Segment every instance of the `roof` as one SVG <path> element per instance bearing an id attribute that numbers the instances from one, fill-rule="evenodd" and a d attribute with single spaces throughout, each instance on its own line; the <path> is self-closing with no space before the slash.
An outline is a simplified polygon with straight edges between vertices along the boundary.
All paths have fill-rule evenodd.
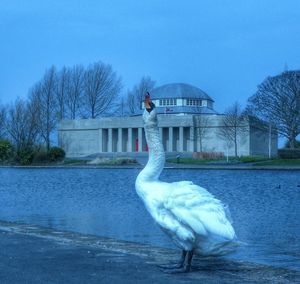
<path id="1" fill-rule="evenodd" d="M 151 99 L 173 98 L 191 98 L 204 99 L 212 101 L 214 100 L 209 96 L 202 90 L 194 86 L 188 84 L 182 83 L 173 83 L 171 84 L 167 84 L 154 89 L 151 93 Z"/>
<path id="2" fill-rule="evenodd" d="M 206 107 L 202 107 L 182 106 L 168 106 L 160 107 L 162 106 L 157 106 L 156 108 L 156 112 L 159 114 L 176 114 L 180 113 L 191 114 L 216 114 L 218 113 L 214 110 L 210 108 Z M 142 115 L 144 111 L 145 110 L 140 110 L 136 112 L 135 115 Z"/>

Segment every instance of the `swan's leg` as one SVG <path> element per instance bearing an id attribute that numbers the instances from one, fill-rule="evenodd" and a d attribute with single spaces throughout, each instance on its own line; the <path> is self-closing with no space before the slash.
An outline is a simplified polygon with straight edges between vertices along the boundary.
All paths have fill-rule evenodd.
<path id="1" fill-rule="evenodd" d="M 185 260 L 187 253 L 187 251 L 183 250 L 182 251 L 182 252 L 180 260 L 179 259 L 178 263 L 174 264 L 163 265 L 159 265 L 160 268 L 167 269 L 171 269 L 182 268 L 184 266 Z"/>
<path id="2" fill-rule="evenodd" d="M 172 273 L 170 274 L 177 273 L 185 273 L 190 272 L 191 268 L 191 264 L 194 253 L 192 249 L 191 251 L 183 251 L 181 259 L 181 261 L 183 257 L 183 261 L 180 266 L 175 266 L 164 269 L 162 271 L 166 273 Z"/>
<path id="3" fill-rule="evenodd" d="M 178 268 L 180 268 L 184 266 L 185 258 L 186 260 L 187 251 L 185 250 L 183 250 L 182 253 L 180 260 L 177 265 Z"/>
<path id="4" fill-rule="evenodd" d="M 192 250 L 190 251 L 189 251 L 187 255 L 187 259 L 185 264 L 184 267 L 185 271 L 183 272 L 189 272 L 191 269 L 191 264 L 194 253 L 194 251 Z"/>

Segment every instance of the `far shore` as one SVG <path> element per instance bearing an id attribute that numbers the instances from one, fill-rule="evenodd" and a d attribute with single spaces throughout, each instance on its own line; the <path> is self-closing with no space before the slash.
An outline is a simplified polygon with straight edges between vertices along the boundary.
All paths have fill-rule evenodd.
<path id="1" fill-rule="evenodd" d="M 166 163 L 164 169 L 173 170 L 171 169 L 192 170 L 267 170 L 296 171 L 300 171 L 300 165 L 270 165 L 268 166 L 264 165 L 260 166 L 249 164 L 219 164 L 211 165 L 203 164 L 199 165 L 189 164 L 184 164 Z M 29 165 L 0 165 L 0 168 L 38 169 L 40 168 L 49 169 L 85 169 L 141 169 L 145 166 L 142 164 L 118 165 L 91 165 L 84 163 L 78 163 L 76 164 L 53 164 Z"/>

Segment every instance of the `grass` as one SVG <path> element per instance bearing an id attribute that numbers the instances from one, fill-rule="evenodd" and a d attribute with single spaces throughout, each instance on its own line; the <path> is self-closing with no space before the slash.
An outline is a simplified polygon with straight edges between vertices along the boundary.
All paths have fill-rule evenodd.
<path id="1" fill-rule="evenodd" d="M 224 158 L 216 159 L 204 159 L 184 158 L 180 158 L 179 160 L 179 164 L 208 164 L 223 163 L 227 163 L 227 161 L 225 157 Z M 240 157 L 229 157 L 229 163 L 251 163 L 258 162 L 266 160 L 266 158 L 261 156 L 244 156 Z M 178 163 L 177 159 L 173 158 L 174 159 L 168 159 L 167 162 L 172 163 Z"/>
<path id="2" fill-rule="evenodd" d="M 71 159 L 66 159 L 65 161 L 64 159 L 63 165 L 67 165 L 80 164 L 86 164 L 86 161 L 85 160 Z"/>
<path id="3" fill-rule="evenodd" d="M 267 166 L 271 165 L 278 166 L 300 166 L 300 159 L 270 159 L 272 160 L 267 160 L 260 162 L 255 163 L 255 166 Z"/>
<path id="4" fill-rule="evenodd" d="M 241 164 L 252 163 L 256 166 L 273 166 L 271 165 L 277 166 L 275 165 L 282 166 L 300 166 L 300 159 L 281 159 L 277 158 L 273 159 L 269 159 L 265 157 L 261 156 L 243 156 L 237 158 L 233 157 L 229 157 L 229 164 L 237 163 Z M 214 164 L 225 164 L 227 163 L 226 158 L 218 159 L 202 159 L 184 158 L 180 158 L 179 160 L 179 164 L 205 165 Z M 167 162 L 172 163 L 178 163 L 177 159 L 168 159 Z"/>
<path id="5" fill-rule="evenodd" d="M 201 159 L 185 158 L 180 158 L 178 163 L 176 158 L 172 159 L 167 159 L 166 161 L 169 163 L 187 164 L 208 164 L 212 162 L 218 161 L 222 161 L 221 160 L 213 159 Z"/>
<path id="6" fill-rule="evenodd" d="M 252 163 L 264 161 L 268 158 L 261 156 L 242 156 L 238 158 L 239 161 L 245 163 Z"/>
<path id="7" fill-rule="evenodd" d="M 118 158 L 114 159 L 108 158 L 102 158 L 104 159 L 99 159 L 91 163 L 91 161 L 76 159 L 66 159 L 63 164 L 64 165 L 89 165 L 114 166 L 129 165 L 136 164 L 136 160 L 135 159 L 127 158 Z"/>
<path id="8" fill-rule="evenodd" d="M 134 159 L 122 158 L 119 158 L 115 159 L 111 159 L 97 164 L 102 165 L 113 165 L 111 166 L 118 165 L 125 165 L 136 164 L 136 160 Z"/>

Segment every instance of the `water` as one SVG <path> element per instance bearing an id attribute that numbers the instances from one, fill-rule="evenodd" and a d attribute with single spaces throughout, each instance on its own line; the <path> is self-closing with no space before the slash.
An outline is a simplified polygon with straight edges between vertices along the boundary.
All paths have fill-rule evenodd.
<path id="1" fill-rule="evenodd" d="M 159 229 L 144 208 L 134 189 L 134 183 L 139 170 L 134 169 L 23 169 L 0 168 L 0 220 L 31 223 L 58 229 L 62 229 L 103 236 L 166 247 L 173 247 L 170 241 Z M 300 174 L 296 171 L 242 171 L 192 170 L 163 170 L 162 179 L 168 181 L 190 180 L 206 188 L 217 197 L 229 205 L 234 227 L 240 241 L 247 243 L 230 257 L 261 263 L 300 270 L 300 246 L 299 242 L 300 230 L 300 186 Z"/>

